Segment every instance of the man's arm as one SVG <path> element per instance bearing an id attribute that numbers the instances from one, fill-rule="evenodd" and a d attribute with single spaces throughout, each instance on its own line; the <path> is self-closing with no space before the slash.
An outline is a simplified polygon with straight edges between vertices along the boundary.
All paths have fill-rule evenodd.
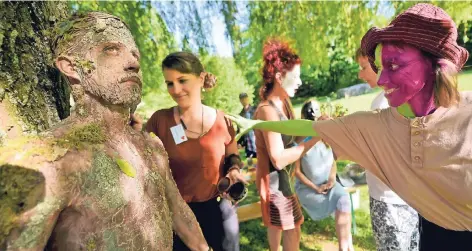
<path id="1" fill-rule="evenodd" d="M 159 173 L 165 177 L 165 193 L 167 202 L 172 213 L 173 229 L 189 249 L 197 251 L 206 251 L 210 250 L 207 244 L 200 227 L 193 213 L 186 203 L 183 199 L 172 176 L 167 158 L 167 154 L 160 139 L 152 132 L 143 134 L 145 138 L 157 152 L 154 153 L 154 160 L 158 166 L 164 168 L 159 170 Z"/>
<path id="2" fill-rule="evenodd" d="M 190 250 L 201 251 L 208 251 L 209 247 L 204 237 L 200 227 L 193 213 L 181 196 L 173 178 L 168 167 L 167 166 L 166 175 L 166 195 L 169 206 L 172 213 L 173 227 L 174 230 L 177 234 L 187 246 Z"/>
<path id="3" fill-rule="evenodd" d="M 13 250 L 44 250 L 59 215 L 66 203 L 65 196 L 59 190 L 59 185 L 56 178 L 57 174 L 54 167 L 49 165 L 39 169 L 40 171 L 15 165 L 4 164 L 0 166 L 0 184 L 3 185 L 0 189 L 5 196 L 1 199 L 0 230 L 0 249 Z"/>

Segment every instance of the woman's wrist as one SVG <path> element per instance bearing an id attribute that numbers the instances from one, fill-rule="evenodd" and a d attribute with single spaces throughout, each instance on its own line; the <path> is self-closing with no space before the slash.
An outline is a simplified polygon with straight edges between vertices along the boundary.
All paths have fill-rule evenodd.
<path id="1" fill-rule="evenodd" d="M 328 180 L 328 183 L 333 184 L 334 184 L 336 180 L 336 176 L 332 177 L 331 176 Z"/>
<path id="2" fill-rule="evenodd" d="M 243 167 L 243 164 L 239 155 L 235 154 L 231 154 L 225 158 L 224 166 L 224 170 L 223 168 L 225 174 L 229 174 L 231 170 L 238 169 L 238 170 Z"/>

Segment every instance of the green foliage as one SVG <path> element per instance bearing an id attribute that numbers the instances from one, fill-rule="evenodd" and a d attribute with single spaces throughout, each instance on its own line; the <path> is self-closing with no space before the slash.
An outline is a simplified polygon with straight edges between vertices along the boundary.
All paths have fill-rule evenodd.
<path id="1" fill-rule="evenodd" d="M 451 17 L 457 25 L 458 25 L 471 19 L 470 13 L 472 12 L 472 0 L 462 1 L 447 1 L 433 0 L 428 2 L 437 6 L 441 8 L 447 12 Z M 423 3 L 426 1 L 391 1 L 392 6 L 395 10 L 395 14 L 397 15 L 404 11 L 410 7 L 418 3 Z"/>
<path id="2" fill-rule="evenodd" d="M 322 114 L 327 114 L 334 118 L 339 117 L 341 117 L 348 114 L 348 109 L 346 108 L 341 104 L 334 104 L 334 106 L 331 102 L 321 103 L 320 109 Z"/>
<path id="3" fill-rule="evenodd" d="M 183 49 L 190 50 L 199 55 L 207 71 L 213 73 L 218 79 L 218 86 L 204 94 L 204 103 L 210 106 L 218 108 L 228 112 L 238 112 L 240 108 L 238 97 L 239 92 L 253 93 L 253 88 L 248 85 L 243 75 L 231 58 L 220 58 L 207 54 L 211 47 L 207 31 L 209 26 L 207 9 L 212 10 L 213 4 L 209 2 L 202 7 L 205 11 L 200 12 L 196 2 L 160 3 L 153 5 L 149 2 L 142 1 L 126 2 L 99 2 L 95 1 L 89 2 L 78 1 L 71 4 L 73 8 L 79 11 L 104 11 L 120 17 L 129 27 L 141 52 L 141 65 L 144 81 L 142 102 L 138 108 L 138 112 L 144 114 L 145 119 L 155 111 L 175 104 L 167 92 L 160 65 L 165 56 L 171 52 L 179 50 L 176 42 L 168 27 L 186 33 L 183 38 L 182 45 Z M 176 15 L 176 10 L 183 11 L 180 15 Z"/>
<path id="4" fill-rule="evenodd" d="M 219 78 L 220 86 L 205 94 L 205 103 L 233 113 L 238 105 L 237 92 L 244 90 L 255 94 L 261 83 L 262 53 L 263 42 L 269 37 L 279 37 L 290 41 L 303 60 L 302 77 L 303 84 L 296 95 L 302 97 L 321 96 L 328 95 L 337 90 L 360 82 L 357 77 L 358 67 L 353 57 L 362 37 L 371 26 L 384 27 L 393 17 L 380 16 L 378 11 L 382 8 L 394 8 L 397 14 L 415 3 L 404 1 L 379 2 L 367 1 L 306 2 L 292 1 L 271 2 L 261 1 L 237 2 L 230 1 L 218 2 L 161 2 L 151 3 L 143 1 L 125 2 L 78 1 L 71 4 L 73 8 L 79 10 L 96 10 L 105 11 L 120 17 L 129 25 L 142 55 L 141 65 L 144 76 L 143 102 L 137 110 L 147 116 L 155 110 L 175 105 L 167 93 L 159 63 L 170 52 L 181 49 L 186 49 L 198 54 L 203 61 L 217 61 L 226 62 L 223 67 L 204 66 Z M 459 26 L 459 39 L 462 44 L 470 41 L 469 37 L 472 32 L 470 18 L 470 1 L 447 2 L 433 1 L 433 3 L 443 7 L 453 18 Z M 229 59 L 218 59 L 213 55 L 214 49 L 211 40 L 212 18 L 217 17 L 224 19 L 227 37 L 232 47 L 234 62 L 228 63 Z M 231 80 L 231 84 L 244 83 L 231 93 L 225 86 L 226 76 L 239 75 L 239 70 L 234 68 L 241 68 L 244 80 L 237 78 Z M 173 34 L 181 34 L 177 42 Z"/>
<path id="5" fill-rule="evenodd" d="M 262 66 L 262 40 L 268 37 L 281 37 L 292 41 L 293 47 L 297 50 L 303 61 L 302 80 L 306 85 L 299 92 L 300 96 L 326 95 L 339 88 L 358 83 L 357 78 L 357 67 L 352 57 L 359 46 L 361 38 L 370 26 L 369 24 L 375 15 L 376 5 L 368 2 L 336 2 L 250 2 L 248 7 L 250 12 L 248 29 L 242 34 L 244 46 L 239 57 L 245 59 L 240 61 L 240 66 L 245 69 L 248 82 L 252 84 L 260 83 L 261 78 L 259 71 Z"/>
<path id="6" fill-rule="evenodd" d="M 207 105 L 220 109 L 228 113 L 239 113 L 241 107 L 238 96 L 240 92 L 252 93 L 254 89 L 252 86 L 248 85 L 246 80 L 243 75 L 242 71 L 237 67 L 232 58 L 224 58 L 212 56 L 207 56 L 202 58 L 202 62 L 205 67 L 205 70 L 214 74 L 218 80 L 216 87 L 203 93 L 203 102 Z"/>

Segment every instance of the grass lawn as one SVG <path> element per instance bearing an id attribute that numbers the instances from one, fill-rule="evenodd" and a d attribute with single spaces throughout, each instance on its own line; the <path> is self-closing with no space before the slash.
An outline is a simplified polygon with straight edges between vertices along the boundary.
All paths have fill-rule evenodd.
<path id="1" fill-rule="evenodd" d="M 305 220 L 302 226 L 302 232 L 300 249 L 308 251 L 322 251 L 322 246 L 329 242 L 337 246 L 337 241 L 335 231 L 335 225 L 334 218 L 330 217 L 320 221 L 313 221 L 304 212 Z M 353 237 L 353 242 L 356 250 L 375 250 L 375 243 L 372 234 L 368 204 L 368 196 L 367 185 L 360 187 L 360 196 L 361 204 L 359 209 L 355 211 L 357 227 L 357 233 Z M 261 219 L 256 219 L 246 222 L 240 223 L 240 242 L 242 251 L 268 251 L 268 246 L 266 229 L 263 225 Z M 258 201 L 259 197 L 256 191 L 255 184 L 251 184 L 249 189 L 250 191 L 248 197 L 240 204 L 243 205 Z"/>

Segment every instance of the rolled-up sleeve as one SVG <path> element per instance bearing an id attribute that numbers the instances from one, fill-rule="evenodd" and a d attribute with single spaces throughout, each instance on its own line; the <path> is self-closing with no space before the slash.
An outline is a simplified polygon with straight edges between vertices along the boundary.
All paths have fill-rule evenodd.
<path id="1" fill-rule="evenodd" d="M 365 167 L 371 166 L 374 157 L 366 139 L 366 133 L 369 133 L 368 123 L 375 123 L 375 114 L 372 112 L 357 112 L 353 114 L 339 118 L 329 120 L 319 121 L 314 123 L 314 129 L 325 142 L 332 147 L 334 153 L 337 159 L 342 160 L 351 160 Z"/>

